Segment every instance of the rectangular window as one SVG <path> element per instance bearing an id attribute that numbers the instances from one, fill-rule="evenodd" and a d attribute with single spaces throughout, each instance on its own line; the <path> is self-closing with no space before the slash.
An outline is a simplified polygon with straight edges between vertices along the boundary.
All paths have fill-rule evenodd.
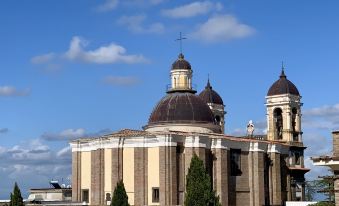
<path id="1" fill-rule="evenodd" d="M 231 172 L 231 176 L 240 176 L 242 174 L 241 169 L 241 150 L 239 149 L 231 149 L 230 152 L 230 156 Z"/>
<path id="2" fill-rule="evenodd" d="M 152 202 L 157 203 L 159 202 L 160 193 L 159 192 L 159 188 L 157 187 L 153 187 L 152 190 Z"/>
<path id="3" fill-rule="evenodd" d="M 82 201 L 88 203 L 89 203 L 89 190 L 82 190 Z"/>
<path id="4" fill-rule="evenodd" d="M 295 165 L 300 165 L 301 161 L 300 163 L 300 153 L 299 152 L 295 152 Z"/>

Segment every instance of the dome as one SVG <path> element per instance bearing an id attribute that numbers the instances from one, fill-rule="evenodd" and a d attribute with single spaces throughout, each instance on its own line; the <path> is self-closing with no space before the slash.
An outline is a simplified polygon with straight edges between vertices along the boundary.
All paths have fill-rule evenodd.
<path id="1" fill-rule="evenodd" d="M 284 72 L 284 69 L 283 69 L 279 79 L 271 86 L 267 94 L 267 96 L 271 96 L 285 94 L 290 94 L 298 96 L 300 96 L 300 94 L 297 88 L 292 82 L 288 80 Z"/>
<path id="2" fill-rule="evenodd" d="M 199 95 L 200 98 L 206 103 L 210 103 L 223 105 L 223 101 L 219 94 L 215 91 L 213 90 L 211 85 L 210 84 L 209 79 L 205 88 Z"/>
<path id="3" fill-rule="evenodd" d="M 181 53 L 180 53 L 177 60 L 172 64 L 172 66 L 171 70 L 191 70 L 191 66 L 189 62 L 184 59 L 184 55 Z"/>
<path id="4" fill-rule="evenodd" d="M 181 93 L 170 93 L 163 97 L 154 109 L 150 116 L 148 124 L 150 125 L 160 123 L 193 123 L 191 124 L 198 123 L 196 124 L 206 123 L 215 124 L 214 116 L 208 105 L 197 96 L 191 93 Z"/>

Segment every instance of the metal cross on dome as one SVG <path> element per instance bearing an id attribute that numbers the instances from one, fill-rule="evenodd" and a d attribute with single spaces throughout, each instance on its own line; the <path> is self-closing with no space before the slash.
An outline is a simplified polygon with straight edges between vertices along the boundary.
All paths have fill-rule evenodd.
<path id="1" fill-rule="evenodd" d="M 182 41 L 188 38 L 184 37 L 182 37 L 182 32 L 180 32 L 180 35 L 178 39 L 176 39 L 176 41 L 180 41 L 180 53 L 182 53 Z"/>

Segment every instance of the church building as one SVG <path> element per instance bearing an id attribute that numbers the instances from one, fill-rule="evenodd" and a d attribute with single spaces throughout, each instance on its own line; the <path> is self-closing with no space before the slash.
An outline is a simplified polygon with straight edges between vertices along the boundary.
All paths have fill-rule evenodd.
<path id="1" fill-rule="evenodd" d="M 172 65 L 170 72 L 171 82 L 164 97 L 157 103 L 150 115 L 147 125 L 141 130 L 125 129 L 111 134 L 89 138 L 82 138 L 75 140 L 70 143 L 72 150 L 72 201 L 86 202 L 90 205 L 106 205 L 110 203 L 115 186 L 119 180 L 123 180 L 129 200 L 130 205 L 184 205 L 186 176 L 192 156 L 196 154 L 203 161 L 207 171 L 211 177 L 211 182 L 223 206 L 242 206 L 283 205 L 285 201 L 300 201 L 305 199 L 305 180 L 304 176 L 309 170 L 304 167 L 304 149 L 301 122 L 301 96 L 296 86 L 288 80 L 283 68 L 277 81 L 270 87 L 266 96 L 267 122 L 267 135 L 254 136 L 250 127 L 248 136 L 237 137 L 224 134 L 226 112 L 223 100 L 220 96 L 212 87 L 209 80 L 203 91 L 198 94 L 192 83 L 193 71 L 189 62 L 185 59 L 183 54 L 179 54 L 178 58 Z"/>

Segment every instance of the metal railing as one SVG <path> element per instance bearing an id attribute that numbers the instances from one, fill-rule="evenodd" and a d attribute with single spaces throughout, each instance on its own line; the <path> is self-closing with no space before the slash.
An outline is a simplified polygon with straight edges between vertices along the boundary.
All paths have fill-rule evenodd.
<path id="1" fill-rule="evenodd" d="M 177 91 L 184 90 L 192 90 L 197 91 L 197 87 L 196 84 L 188 85 L 190 84 L 177 84 L 179 83 L 175 84 L 174 86 L 171 84 L 166 85 L 166 89 L 167 93 L 168 91 L 172 91 L 179 90 Z"/>

